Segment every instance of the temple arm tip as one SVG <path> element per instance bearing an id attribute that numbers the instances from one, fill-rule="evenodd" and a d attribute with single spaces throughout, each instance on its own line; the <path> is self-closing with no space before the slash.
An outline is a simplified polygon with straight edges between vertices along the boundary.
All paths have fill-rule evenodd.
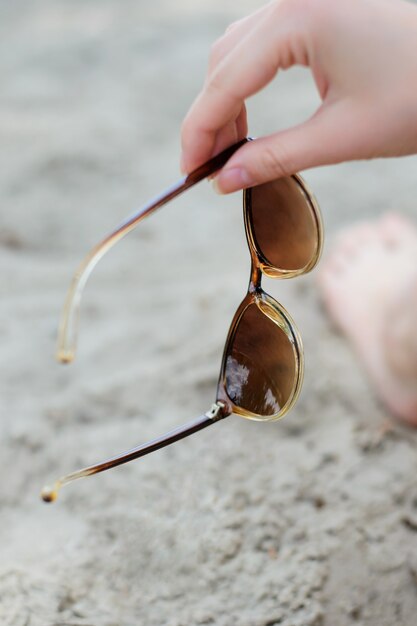
<path id="1" fill-rule="evenodd" d="M 65 364 L 69 364 L 70 363 L 74 360 L 75 356 L 74 352 L 73 350 L 63 349 L 59 349 L 56 354 L 56 358 L 58 362 Z"/>

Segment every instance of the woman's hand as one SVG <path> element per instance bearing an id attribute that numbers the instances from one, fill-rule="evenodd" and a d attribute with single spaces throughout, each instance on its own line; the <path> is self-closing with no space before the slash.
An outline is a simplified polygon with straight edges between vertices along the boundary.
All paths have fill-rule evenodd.
<path id="1" fill-rule="evenodd" d="M 309 66 L 323 103 L 312 117 L 302 124 L 251 142 L 237 152 L 218 175 L 216 181 L 219 191 L 226 193 L 257 184 L 310 167 L 349 160 L 417 153 L 417 6 L 402 0 L 350 0 L 346 2 L 331 0 L 276 0 L 255 13 L 230 26 L 223 37 L 214 44 L 204 86 L 184 120 L 182 130 L 182 170 L 189 172 L 232 143 L 247 135 L 245 100 L 268 84 L 280 70 L 296 65 Z"/>

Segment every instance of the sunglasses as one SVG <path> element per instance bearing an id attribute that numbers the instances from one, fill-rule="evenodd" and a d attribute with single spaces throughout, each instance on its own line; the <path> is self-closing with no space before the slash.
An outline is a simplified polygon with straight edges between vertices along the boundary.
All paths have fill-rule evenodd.
<path id="1" fill-rule="evenodd" d="M 296 401 L 301 389 L 304 366 L 302 341 L 294 322 L 286 310 L 261 288 L 262 274 L 272 278 L 289 278 L 309 272 L 318 262 L 322 248 L 323 234 L 320 212 L 317 204 L 300 175 L 293 175 L 243 190 L 243 209 L 246 234 L 251 257 L 251 272 L 248 291 L 235 314 L 225 344 L 215 402 L 205 414 L 153 440 L 99 463 L 68 474 L 42 490 L 42 499 L 47 502 L 55 501 L 61 486 L 77 479 L 95 474 L 128 462 L 167 446 L 233 414 L 257 421 L 270 421 L 279 419 L 287 413 Z M 123 222 L 87 255 L 77 270 L 67 296 L 60 325 L 58 343 L 58 361 L 70 363 L 75 357 L 78 316 L 82 292 L 89 276 L 97 263 L 110 248 L 137 226 L 140 221 L 186 190 L 219 170 L 238 149 L 249 140 L 244 139 L 225 150 L 192 172 Z"/>

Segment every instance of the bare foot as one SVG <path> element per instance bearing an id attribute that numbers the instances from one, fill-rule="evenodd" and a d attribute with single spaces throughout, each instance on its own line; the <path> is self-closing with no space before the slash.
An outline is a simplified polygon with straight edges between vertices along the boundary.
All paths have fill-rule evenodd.
<path id="1" fill-rule="evenodd" d="M 352 343 L 379 397 L 394 415 L 417 427 L 417 230 L 411 222 L 397 214 L 388 214 L 378 221 L 360 224 L 346 231 L 340 238 L 333 252 L 323 264 L 319 277 L 319 285 L 325 305 L 332 319 Z"/>

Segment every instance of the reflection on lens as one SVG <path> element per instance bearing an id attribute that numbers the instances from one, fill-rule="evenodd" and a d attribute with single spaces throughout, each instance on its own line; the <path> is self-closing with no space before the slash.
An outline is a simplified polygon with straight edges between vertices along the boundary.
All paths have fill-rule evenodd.
<path id="1" fill-rule="evenodd" d="M 312 206 L 300 185 L 293 177 L 286 177 L 251 188 L 250 219 L 254 239 L 257 247 L 269 264 L 278 269 L 295 271 L 300 270 L 307 266 L 317 254 L 319 239 L 317 221 Z"/>
<path id="2" fill-rule="evenodd" d="M 239 322 L 236 330 L 228 347 L 225 366 L 226 390 L 229 397 L 235 405 L 257 415 L 266 417 L 278 414 L 292 396 L 295 387 L 296 371 L 296 360 L 292 343 L 282 329 L 259 310 L 257 304 L 251 304 L 245 311 Z"/>

